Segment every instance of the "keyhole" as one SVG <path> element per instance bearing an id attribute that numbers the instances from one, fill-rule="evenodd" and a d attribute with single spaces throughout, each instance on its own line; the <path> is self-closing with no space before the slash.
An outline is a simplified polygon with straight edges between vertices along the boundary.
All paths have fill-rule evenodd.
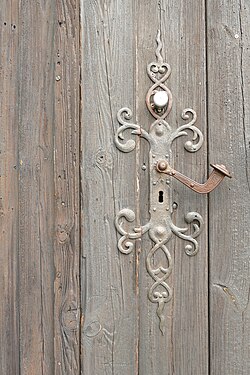
<path id="1" fill-rule="evenodd" d="M 163 203 L 163 191 L 159 191 L 159 203 Z"/>

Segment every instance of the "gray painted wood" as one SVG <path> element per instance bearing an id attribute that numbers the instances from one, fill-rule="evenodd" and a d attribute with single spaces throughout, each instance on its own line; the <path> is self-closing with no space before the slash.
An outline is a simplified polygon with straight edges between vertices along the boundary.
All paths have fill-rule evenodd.
<path id="1" fill-rule="evenodd" d="M 17 298 L 18 288 L 18 238 L 17 234 L 18 222 L 18 150 L 17 146 L 18 140 L 18 115 L 16 103 L 18 99 L 17 90 L 18 81 L 17 76 L 18 68 L 17 64 L 18 48 L 18 33 L 16 29 L 19 26 L 17 17 L 18 15 L 18 7 L 16 3 L 9 7 L 9 1 L 1 1 L 0 24 L 0 43 L 1 47 L 0 62 L 0 171 L 0 294 L 1 298 L 0 309 L 0 354 L 1 372 L 4 374 L 17 374 L 19 366 L 19 353 L 18 349 L 19 339 L 18 316 L 18 302 Z"/>
<path id="2" fill-rule="evenodd" d="M 51 374 L 54 368 L 53 349 L 54 339 L 52 334 L 53 330 L 53 283 L 54 279 L 53 254 L 54 221 L 53 210 L 54 197 L 53 180 L 53 137 L 54 115 L 53 104 L 54 90 L 54 46 L 53 42 L 54 34 L 54 3 L 41 2 L 23 2 L 19 4 L 18 23 L 14 31 L 18 34 L 18 75 L 14 79 L 18 79 L 18 97 L 16 103 L 18 110 L 18 117 L 15 124 L 18 135 L 18 167 L 19 173 L 18 196 L 18 253 L 19 257 L 18 282 L 20 353 L 20 374 Z M 17 21 L 13 19 L 13 24 Z"/>
<path id="3" fill-rule="evenodd" d="M 97 1 L 82 1 L 82 136 L 81 140 L 82 162 L 82 269 L 81 280 L 83 316 L 82 337 L 82 373 L 87 374 L 138 374 L 138 356 L 137 299 L 138 289 L 136 273 L 136 257 L 134 252 L 129 255 L 119 254 L 117 247 L 118 238 L 114 225 L 115 215 L 123 208 L 137 209 L 137 176 L 136 151 L 129 154 L 125 154 L 116 149 L 114 143 L 114 135 L 118 125 L 115 114 L 122 106 L 129 106 L 133 111 L 135 104 L 135 76 L 134 43 L 136 35 L 134 25 L 134 8 L 133 1 Z"/>
<path id="4" fill-rule="evenodd" d="M 250 248 L 249 224 L 250 220 L 249 167 L 250 163 L 249 154 L 250 129 L 249 124 L 249 99 L 250 95 L 249 82 L 250 77 L 249 64 L 249 30 L 250 12 L 249 1 L 216 1 L 208 0 L 208 102 L 209 124 L 209 149 L 210 161 L 222 162 L 232 171 L 233 179 L 225 181 L 214 193 L 210 195 L 209 205 L 210 283 L 210 299 L 211 303 L 210 316 L 211 374 L 216 375 L 250 374 L 250 353 L 249 348 L 250 324 L 249 286 L 250 274 L 249 270 Z"/>
<path id="5" fill-rule="evenodd" d="M 54 100 L 55 105 L 54 152 L 55 213 L 55 224 L 56 238 L 54 244 L 54 256 L 55 276 L 54 291 L 55 295 L 54 306 L 54 345 L 55 375 L 80 374 L 80 233 L 79 222 L 80 218 L 79 195 L 79 146 L 80 120 L 79 116 L 80 90 L 79 86 L 80 78 L 80 49 L 79 44 L 80 38 L 79 1 L 60 1 L 56 1 L 56 17 L 54 63 L 56 67 L 53 79 L 55 83 Z"/>
<path id="6" fill-rule="evenodd" d="M 199 238 L 200 250 L 196 256 L 190 258 L 184 253 L 185 242 L 173 237 L 168 246 L 174 261 L 172 277 L 168 280 L 174 291 L 173 299 L 165 305 L 166 331 L 164 336 L 160 333 L 158 319 L 156 313 L 156 305 L 148 301 L 147 294 L 148 289 L 152 284 L 152 280 L 145 270 L 145 257 L 152 245 L 148 238 L 143 239 L 141 247 L 140 272 L 140 348 L 139 352 L 140 374 L 208 374 L 208 334 L 207 265 L 207 234 L 206 229 Z M 151 83 L 146 73 L 146 64 L 155 60 L 154 52 L 156 47 L 155 36 L 158 28 L 162 30 L 163 48 L 163 56 L 173 69 L 167 84 L 173 94 L 173 109 L 168 118 L 169 124 L 175 129 L 184 122 L 181 118 L 181 113 L 184 108 L 191 107 L 197 111 L 198 118 L 197 125 L 202 131 L 206 140 L 205 45 L 205 12 L 204 1 L 200 2 L 138 1 L 137 21 L 138 25 L 138 39 L 137 62 L 138 86 L 137 90 L 139 122 L 148 126 L 154 121 L 145 108 L 145 95 Z M 207 150 L 205 141 L 201 150 L 195 154 L 189 154 L 183 146 L 186 139 L 180 138 L 173 147 L 173 167 L 198 181 L 206 179 Z M 207 223 L 207 201 L 206 196 L 199 196 L 177 182 L 170 181 L 174 192 L 173 200 L 179 205 L 172 217 L 175 224 L 181 227 L 187 226 L 183 219 L 185 214 L 190 211 L 199 211 Z M 144 223 L 148 221 L 148 202 L 145 198 L 148 194 L 149 183 L 147 173 L 142 170 L 140 187 L 141 199 L 141 219 Z M 147 163 L 148 147 L 142 140 L 141 145 L 141 163 Z M 165 259 L 162 253 L 156 260 L 164 264 Z"/>
<path id="7" fill-rule="evenodd" d="M 249 115 L 249 34 L 250 6 L 245 0 L 237 2 L 208 0 L 205 8 L 204 1 L 141 1 L 137 0 L 83 1 L 22 2 L 2 0 L 1 4 L 0 107 L 0 276 L 0 360 L 2 373 L 9 375 L 127 374 L 248 375 L 250 370 L 249 249 L 249 144 L 250 140 Z M 163 54 L 173 71 L 167 84 L 174 96 L 173 110 L 168 119 L 173 128 L 184 122 L 179 115 L 186 106 L 196 109 L 198 117 L 197 125 L 205 134 L 205 144 L 197 154 L 190 154 L 183 150 L 183 137 L 176 142 L 173 154 L 174 168 L 199 181 L 205 180 L 207 171 L 206 104 L 206 78 L 208 93 L 209 162 L 224 163 L 233 173 L 233 180 L 226 180 L 209 197 L 209 217 L 207 216 L 207 197 L 198 195 L 172 180 L 173 198 L 178 206 L 173 215 L 173 222 L 180 227 L 186 226 L 183 218 L 186 212 L 195 210 L 201 213 L 208 227 L 199 238 L 200 252 L 192 259 L 184 253 L 185 242 L 173 237 L 168 247 L 174 259 L 174 268 L 170 282 L 174 289 L 174 298 L 165 308 L 166 324 L 165 336 L 160 333 L 155 305 L 148 300 L 147 293 L 152 281 L 146 270 L 145 259 L 152 245 L 147 235 L 136 243 L 135 251 L 128 255 L 118 253 L 114 217 L 123 208 L 133 209 L 137 219 L 128 227 L 144 224 L 149 220 L 148 190 L 149 186 L 147 142 L 136 138 L 136 150 L 126 155 L 114 146 L 114 135 L 118 125 L 116 114 L 121 107 L 128 106 L 135 112 L 133 119 L 147 129 L 153 121 L 145 106 L 145 95 L 151 83 L 146 73 L 146 65 L 155 59 L 155 36 L 158 28 L 162 30 Z M 210 303 L 210 331 L 208 335 L 208 303 Z M 210 281 L 210 295 L 208 299 L 208 272 Z M 207 22 L 207 45 L 206 51 L 205 27 Z M 156 260 L 165 262 L 162 253 Z M 207 247 L 209 241 L 209 271 Z M 210 354 L 210 371 L 207 365 Z M 208 61 L 206 77 L 206 52 Z"/>
<path id="8" fill-rule="evenodd" d="M 79 3 L 55 1 L 48 3 L 41 2 L 32 3 L 11 1 L 11 5 L 3 2 L 1 16 L 1 48 L 4 52 L 1 56 L 1 138 L 1 242 L 1 304 L 0 312 L 1 334 L 1 372 L 8 375 L 21 374 L 61 374 L 80 373 L 79 350 L 80 296 L 79 273 L 79 93 Z"/>

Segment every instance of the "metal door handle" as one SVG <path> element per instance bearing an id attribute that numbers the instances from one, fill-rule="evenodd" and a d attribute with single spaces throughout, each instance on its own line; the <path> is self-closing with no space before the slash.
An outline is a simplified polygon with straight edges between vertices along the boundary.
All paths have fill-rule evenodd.
<path id="1" fill-rule="evenodd" d="M 222 181 L 226 176 L 230 178 L 232 177 L 229 172 L 224 165 L 214 164 L 210 164 L 214 168 L 209 177 L 205 183 L 201 184 L 195 181 L 179 172 L 174 169 L 164 160 L 159 160 L 156 165 L 156 168 L 158 172 L 166 174 L 175 178 L 194 191 L 201 194 L 205 194 L 210 192 L 214 190 Z"/>

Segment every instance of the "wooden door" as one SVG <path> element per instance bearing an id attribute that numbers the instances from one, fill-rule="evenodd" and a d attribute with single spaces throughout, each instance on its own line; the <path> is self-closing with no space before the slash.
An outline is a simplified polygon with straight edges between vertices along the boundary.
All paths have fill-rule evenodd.
<path id="1" fill-rule="evenodd" d="M 117 0 L 59 0 L 28 2 L 24 0 L 2 0 L 0 18 L 1 36 L 0 75 L 0 234 L 0 279 L 1 293 L 0 316 L 0 362 L 2 375 L 80 375 L 133 375 L 248 375 L 250 371 L 250 307 L 249 303 L 250 271 L 249 225 L 250 221 L 249 166 L 250 133 L 249 120 L 249 34 L 250 8 L 247 1 Z M 192 258 L 185 253 L 186 242 L 174 234 L 167 244 L 172 261 L 172 271 L 167 283 L 174 293 L 163 309 L 164 330 L 159 326 L 158 305 L 150 300 L 149 291 L 154 281 L 147 268 L 147 258 L 154 243 L 147 233 L 135 238 L 133 250 L 127 254 L 120 252 L 117 245 L 121 236 L 114 225 L 118 214 L 124 208 L 133 211 L 128 227 L 143 227 L 150 219 L 151 202 L 150 197 L 150 148 L 144 138 L 132 135 L 136 147 L 129 153 L 120 152 L 115 143 L 115 135 L 120 125 L 117 119 L 117 111 L 126 106 L 133 112 L 133 122 L 148 131 L 154 119 L 145 104 L 146 95 L 152 83 L 147 73 L 147 65 L 155 60 L 157 29 L 161 32 L 163 60 L 171 66 L 172 72 L 166 83 L 173 96 L 173 106 L 167 120 L 173 130 L 186 122 L 180 117 L 184 108 L 191 108 L 197 112 L 196 126 L 204 135 L 203 146 L 196 152 L 187 152 L 183 146 L 187 140 L 192 140 L 192 132 L 173 143 L 171 160 L 175 169 L 197 181 L 205 181 L 210 171 L 209 163 L 223 163 L 232 173 L 233 179 L 227 179 L 210 195 L 199 195 L 171 177 L 165 188 L 171 190 L 171 221 L 180 228 L 187 226 L 184 219 L 186 213 L 195 211 L 203 217 L 204 229 L 198 238 L 199 250 Z M 154 264 L 166 265 L 166 255 L 162 249 L 153 257 Z M 124 132 L 125 141 L 131 137 L 130 133 Z"/>

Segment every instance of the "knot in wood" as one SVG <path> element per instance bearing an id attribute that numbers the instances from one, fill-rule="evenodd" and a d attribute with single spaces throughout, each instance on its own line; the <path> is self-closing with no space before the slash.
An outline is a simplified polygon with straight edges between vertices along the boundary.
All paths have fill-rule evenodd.
<path id="1" fill-rule="evenodd" d="M 69 331 L 76 331 L 78 328 L 79 323 L 78 322 L 78 309 L 69 309 L 71 310 L 63 311 L 62 312 L 62 324 L 64 328 L 65 329 Z"/>
<path id="2" fill-rule="evenodd" d="M 58 231 L 57 235 L 58 239 L 59 242 L 62 243 L 66 243 L 69 239 L 69 235 L 67 231 L 65 229 L 59 228 Z"/>
<path id="3" fill-rule="evenodd" d="M 97 152 L 96 157 L 96 164 L 101 167 L 108 167 L 112 166 L 112 157 L 111 153 L 110 153 L 105 150 L 101 149 Z"/>
<path id="4" fill-rule="evenodd" d="M 101 331 L 102 327 L 99 321 L 94 321 L 92 322 L 88 325 L 84 331 L 85 335 L 88 337 L 93 337 L 97 336 L 100 331 Z"/>

